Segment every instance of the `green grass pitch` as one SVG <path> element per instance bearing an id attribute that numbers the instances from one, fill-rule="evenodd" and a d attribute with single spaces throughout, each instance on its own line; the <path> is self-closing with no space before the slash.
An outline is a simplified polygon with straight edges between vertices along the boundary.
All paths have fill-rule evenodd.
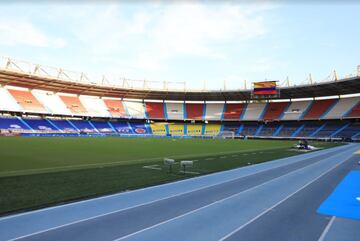
<path id="1" fill-rule="evenodd" d="M 96 138 L 0 137 L 0 214 L 42 207 L 65 202 L 149 186 L 233 168 L 299 154 L 288 149 L 296 142 L 291 141 L 247 140 L 193 139 Z M 172 174 L 163 163 L 163 157 L 174 158 L 177 162 L 181 160 L 194 160 L 194 167 L 188 170 L 194 173 L 181 174 L 179 165 L 174 165 Z M 325 148 L 337 145 L 332 143 L 317 143 L 314 145 Z"/>

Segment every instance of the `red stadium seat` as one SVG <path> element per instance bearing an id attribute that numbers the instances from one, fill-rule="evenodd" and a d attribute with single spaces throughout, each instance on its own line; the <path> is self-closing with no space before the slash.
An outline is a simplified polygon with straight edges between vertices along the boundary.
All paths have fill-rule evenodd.
<path id="1" fill-rule="evenodd" d="M 36 98 L 31 92 L 26 90 L 22 90 L 8 89 L 9 93 L 15 98 L 18 103 L 19 104 L 26 110 L 40 112 L 44 112 L 46 111 L 44 107 Z"/>
<path id="2" fill-rule="evenodd" d="M 201 120 L 203 115 L 203 111 L 204 105 L 202 104 L 186 104 L 186 119 Z"/>
<path id="3" fill-rule="evenodd" d="M 224 114 L 224 119 L 227 120 L 239 120 L 242 114 L 245 110 L 246 106 L 245 104 L 226 104 Z"/>
<path id="4" fill-rule="evenodd" d="M 70 111 L 74 114 L 86 114 L 87 112 L 86 108 L 83 106 L 80 100 L 77 96 L 62 96 L 60 95 L 61 100 L 62 100 Z"/>
<path id="5" fill-rule="evenodd" d="M 328 111 L 331 106 L 335 103 L 336 99 L 327 99 L 325 100 L 315 100 L 308 111 L 303 118 L 304 119 L 306 120 L 311 119 L 320 119 L 322 115 Z"/>
<path id="6" fill-rule="evenodd" d="M 346 117 L 360 117 L 360 103 L 358 103 L 355 107 L 354 106 L 350 112 Z"/>
<path id="7" fill-rule="evenodd" d="M 103 99 L 104 102 L 107 107 L 109 112 L 110 112 L 113 117 L 120 117 L 127 116 L 124 106 L 121 100 L 107 99 Z"/>
<path id="8" fill-rule="evenodd" d="M 150 103 L 145 103 L 146 107 L 146 110 L 148 114 L 148 118 L 155 119 L 165 119 L 164 108 L 164 107 L 163 103 L 152 103 L 148 102 Z"/>
<path id="9" fill-rule="evenodd" d="M 287 107 L 288 107 L 289 103 L 290 102 L 270 102 L 266 111 L 263 118 L 265 120 L 279 120 Z"/>

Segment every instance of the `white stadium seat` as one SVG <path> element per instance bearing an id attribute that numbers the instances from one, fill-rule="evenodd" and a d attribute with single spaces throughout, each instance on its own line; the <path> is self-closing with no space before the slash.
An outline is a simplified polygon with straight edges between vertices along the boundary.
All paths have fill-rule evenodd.
<path id="1" fill-rule="evenodd" d="M 101 98 L 93 96 L 80 96 L 79 98 L 81 102 L 84 106 L 88 112 L 89 115 L 91 116 L 110 117 L 110 113 L 108 111 L 106 106 L 104 102 Z"/>
<path id="2" fill-rule="evenodd" d="M 71 115 L 71 113 L 69 110 L 60 98 L 59 96 L 51 92 L 42 91 L 38 90 L 33 90 L 32 93 L 48 111 L 53 114 L 58 114 Z"/>
<path id="3" fill-rule="evenodd" d="M 339 119 L 343 117 L 354 105 L 360 101 L 360 97 L 357 97 L 353 98 L 344 98 L 340 99 L 334 107 L 326 114 L 324 118 L 327 119 Z"/>
<path id="4" fill-rule="evenodd" d="M 170 119 L 180 120 L 184 119 L 184 107 L 183 103 L 166 103 L 167 118 Z"/>
<path id="5" fill-rule="evenodd" d="M 143 103 L 141 102 L 136 102 L 124 101 L 123 103 L 128 113 L 131 118 L 142 119 L 146 118 L 145 117 L 145 107 Z"/>
<path id="6" fill-rule="evenodd" d="M 260 120 L 262 114 L 266 105 L 266 103 L 249 103 L 247 106 L 243 119 L 244 120 Z"/>
<path id="7" fill-rule="evenodd" d="M 283 116 L 282 120 L 298 120 L 308 108 L 312 101 L 308 100 L 306 101 L 296 101 L 291 103 L 289 107 L 285 112 Z"/>
<path id="8" fill-rule="evenodd" d="M 0 110 L 15 111 L 21 111 L 23 110 L 21 106 L 20 106 L 9 92 L 4 88 L 0 88 Z"/>
<path id="9" fill-rule="evenodd" d="M 224 104 L 206 103 L 206 114 L 205 119 L 208 120 L 221 120 L 221 118 L 223 114 L 224 108 Z"/>

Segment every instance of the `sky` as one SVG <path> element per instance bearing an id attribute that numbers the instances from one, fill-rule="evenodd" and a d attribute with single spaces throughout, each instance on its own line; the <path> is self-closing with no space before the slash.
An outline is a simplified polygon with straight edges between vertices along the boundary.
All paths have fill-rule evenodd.
<path id="1" fill-rule="evenodd" d="M 283 81 L 288 77 L 292 84 L 299 84 L 305 82 L 310 72 L 315 81 L 325 80 L 335 68 L 341 78 L 354 73 L 360 62 L 360 40 L 359 19 L 360 5 L 353 1 L 306 1 L 296 4 L 285 1 L 224 1 L 93 1 L 89 3 L 82 1 L 42 1 L 4 1 L 0 3 L 0 55 L 31 62 L 86 73 L 95 80 L 104 74 L 111 83 L 122 83 L 120 78 L 155 81 L 186 82 L 186 87 L 194 89 L 242 89 L 245 79 L 248 86 L 252 81 L 275 80 Z"/>

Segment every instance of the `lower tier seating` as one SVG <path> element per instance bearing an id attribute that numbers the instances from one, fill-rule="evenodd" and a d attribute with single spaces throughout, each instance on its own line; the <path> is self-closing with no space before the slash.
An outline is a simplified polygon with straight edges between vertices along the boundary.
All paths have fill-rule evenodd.
<path id="1" fill-rule="evenodd" d="M 138 121 L 92 120 L 71 119 L 29 118 L 24 118 L 8 116 L 0 116 L 0 133 L 74 133 L 113 134 L 120 135 L 125 134 L 138 135 L 183 136 L 204 136 L 208 137 L 223 136 L 236 136 L 289 138 L 295 137 L 300 138 L 342 138 L 346 139 L 351 138 L 356 139 L 360 139 L 360 123 L 347 121 L 325 121 L 271 122 L 267 123 L 257 122 L 245 122 L 247 123 L 238 122 L 222 124 L 221 123 L 197 124 L 170 122 L 157 122 L 149 124 Z"/>

